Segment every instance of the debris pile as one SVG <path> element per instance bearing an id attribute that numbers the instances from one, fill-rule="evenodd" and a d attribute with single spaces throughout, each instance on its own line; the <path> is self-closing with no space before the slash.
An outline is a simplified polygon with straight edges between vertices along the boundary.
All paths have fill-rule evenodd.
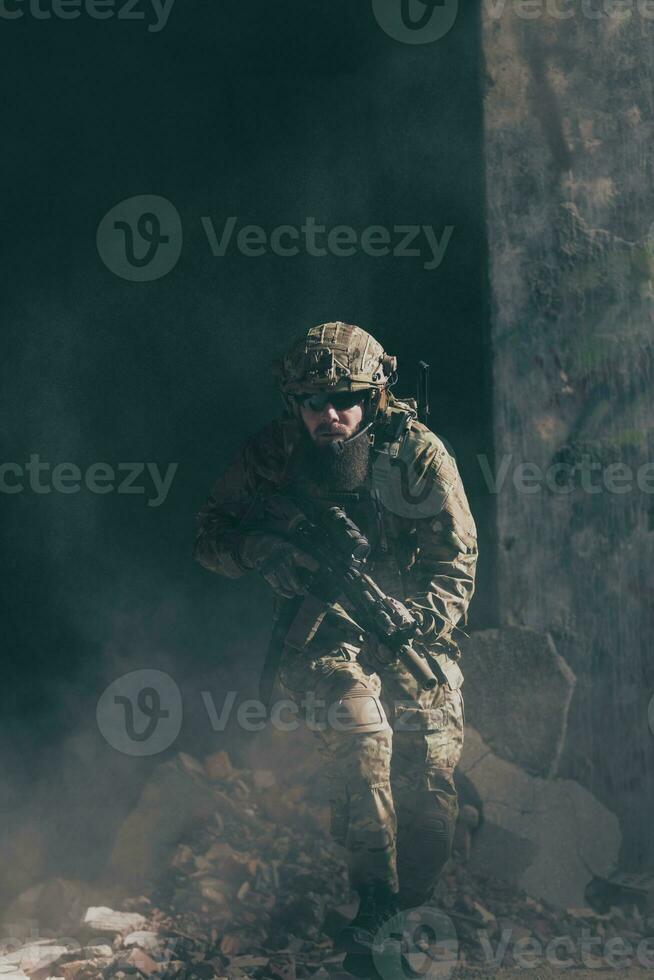
<path id="1" fill-rule="evenodd" d="M 214 980 L 286 980 L 343 975 L 342 956 L 334 948 L 334 935 L 357 911 L 340 850 L 329 840 L 327 807 L 311 781 L 297 784 L 291 771 L 283 776 L 267 770 L 235 769 L 224 751 L 201 763 L 182 755 L 160 766 L 122 830 L 109 867 L 125 867 L 133 850 L 142 891 L 119 894 L 115 878 L 93 885 L 97 904 L 88 904 L 90 886 L 55 880 L 22 894 L 5 916 L 4 936 L 22 936 L 4 943 L 0 953 L 0 980 Z M 572 963 L 583 962 L 585 933 L 602 941 L 591 953 L 597 958 L 613 938 L 636 944 L 654 931 L 654 910 L 636 902 L 601 913 L 588 908 L 558 909 L 492 877 L 479 874 L 468 861 L 484 818 L 474 798 L 464 793 L 455 856 L 446 869 L 431 907 L 457 931 L 455 955 L 462 969 L 489 971 L 525 965 L 525 941 L 547 944 L 569 938 L 562 952 Z M 439 956 L 437 937 L 426 935 L 416 940 L 417 913 L 404 937 L 407 957 Z M 185 787 L 186 798 L 165 802 L 160 793 L 172 784 Z M 133 849 L 149 834 L 154 835 L 143 861 Z M 434 920 L 427 910 L 424 921 L 428 927 Z"/>
<path id="2" fill-rule="evenodd" d="M 568 717 L 576 680 L 564 659 L 557 652 L 550 635 L 524 628 L 507 627 L 474 632 L 462 645 L 466 678 L 464 687 L 467 719 L 463 752 L 456 775 L 471 784 L 484 805 L 484 823 L 477 835 L 470 865 L 481 874 L 500 874 L 516 888 L 557 907 L 579 907 L 586 903 L 583 891 L 591 875 L 607 876 L 616 868 L 621 848 L 621 832 L 617 816 L 578 781 L 563 776 L 558 768 L 569 743 Z"/>
<path id="3" fill-rule="evenodd" d="M 278 785 L 276 773 L 266 770 L 233 770 L 225 753 L 219 753 L 206 762 L 207 773 L 212 777 L 217 807 L 211 819 L 175 849 L 167 878 L 161 882 L 155 894 L 157 903 L 171 914 L 172 938 L 176 929 L 216 952 L 228 976 L 238 976 L 240 970 L 260 970 L 269 965 L 271 957 L 297 965 L 299 975 L 311 975 L 333 951 L 332 940 L 323 929 L 334 918 L 327 913 L 352 901 L 342 856 L 329 837 L 329 811 L 302 785 Z"/>
<path id="4" fill-rule="evenodd" d="M 577 967 L 613 969 L 631 966 L 654 970 L 654 904 L 634 900 L 625 892 L 618 903 L 602 914 L 591 906 L 562 909 L 518 891 L 509 882 L 475 873 L 460 860 L 451 865 L 441 880 L 435 902 L 454 923 L 458 939 L 458 964 L 490 972 L 502 969 L 533 969 L 550 965 L 559 969 Z"/>
<path id="5" fill-rule="evenodd" d="M 110 864 L 107 893 L 120 911 L 101 906 L 88 907 L 74 925 L 64 905 L 77 910 L 80 902 L 61 903 L 59 924 L 49 909 L 49 929 L 42 927 L 43 892 L 71 895 L 75 883 L 57 881 L 33 888 L 18 899 L 5 916 L 4 937 L 32 934 L 30 942 L 6 941 L 0 955 L 0 980 L 45 980 L 59 976 L 65 980 L 123 980 L 127 977 L 198 978 L 264 976 L 285 980 L 312 975 L 334 957 L 333 940 L 324 930 L 340 926 L 355 913 L 342 855 L 329 837 L 329 811 L 312 786 L 281 782 L 274 771 L 234 769 L 225 751 L 200 763 L 182 754 L 158 767 L 119 834 Z M 130 885 L 137 879 L 144 889 L 134 897 L 116 896 L 116 868 L 124 869 Z M 64 928 L 73 939 L 56 939 Z M 96 884 L 93 894 L 100 895 L 102 885 Z"/>

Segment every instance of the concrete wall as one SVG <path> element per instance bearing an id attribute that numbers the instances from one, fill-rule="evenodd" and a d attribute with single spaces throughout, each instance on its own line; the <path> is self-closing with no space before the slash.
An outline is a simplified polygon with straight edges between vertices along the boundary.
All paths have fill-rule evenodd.
<path id="1" fill-rule="evenodd" d="M 648 723 L 648 704 L 654 689 L 654 465 L 654 409 L 652 396 L 654 251 L 651 247 L 653 138 L 654 4 L 613 5 L 602 0 L 561 3 L 482 3 L 487 82 L 485 109 L 495 423 L 496 473 L 506 478 L 497 491 L 498 595 L 501 621 L 549 631 L 578 677 L 561 774 L 579 779 L 620 816 L 624 836 L 623 863 L 637 869 L 654 860 L 651 825 L 654 808 L 654 738 Z M 555 9 L 573 12 L 568 20 L 554 14 Z M 519 471 L 524 462 L 539 468 Z"/>

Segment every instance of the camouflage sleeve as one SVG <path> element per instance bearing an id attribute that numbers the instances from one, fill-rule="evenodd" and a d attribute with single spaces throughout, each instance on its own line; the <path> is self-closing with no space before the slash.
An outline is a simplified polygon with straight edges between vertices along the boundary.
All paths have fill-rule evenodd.
<path id="1" fill-rule="evenodd" d="M 206 503 L 197 515 L 197 529 L 194 552 L 195 559 L 207 569 L 230 578 L 238 578 L 248 570 L 239 562 L 233 531 L 247 516 L 255 501 L 258 494 L 277 485 L 285 466 L 284 445 L 280 424 L 274 424 L 258 434 L 246 444 L 239 456 L 216 482 Z"/>
<path id="2" fill-rule="evenodd" d="M 467 610 L 474 591 L 476 566 L 478 554 L 476 529 L 456 463 L 437 438 L 433 437 L 429 462 L 423 475 L 432 485 L 430 497 L 434 504 L 429 515 L 416 520 L 417 558 L 409 573 L 407 604 L 422 620 L 424 638 L 432 642 L 449 638 L 455 626 L 467 621 Z"/>

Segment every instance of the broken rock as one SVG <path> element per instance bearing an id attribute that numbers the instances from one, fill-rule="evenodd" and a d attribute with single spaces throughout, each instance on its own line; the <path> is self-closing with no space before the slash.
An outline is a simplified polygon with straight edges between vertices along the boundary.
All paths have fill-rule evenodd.
<path id="1" fill-rule="evenodd" d="M 150 952 L 159 950 L 160 944 L 160 939 L 158 935 L 152 931 L 140 930 L 127 934 L 123 940 L 123 946 L 127 948 L 134 947 L 138 947 Z"/>
<path id="2" fill-rule="evenodd" d="M 228 753 L 224 749 L 211 755 L 205 759 L 204 767 L 208 778 L 213 781 L 226 781 L 234 774 L 234 770 L 231 764 Z"/>
<path id="3" fill-rule="evenodd" d="M 60 964 L 57 968 L 57 972 L 66 980 L 93 980 L 102 974 L 106 967 L 110 965 L 112 959 L 100 958 L 92 959 L 76 960 Z"/>
<path id="4" fill-rule="evenodd" d="M 484 800 L 484 822 L 474 836 L 470 864 L 471 870 L 504 878 L 519 888 L 558 907 L 579 907 L 585 905 L 584 893 L 591 868 L 605 875 L 616 865 L 621 840 L 618 818 L 575 781 L 534 777 L 494 754 L 475 729 L 468 727 L 460 768 L 473 783 Z"/>
<path id="5" fill-rule="evenodd" d="M 6 980 L 6 975 L 13 972 L 24 973 L 31 975 L 39 971 L 48 970 L 64 956 L 69 953 L 69 947 L 52 941 L 43 940 L 24 945 L 13 951 L 0 956 L 0 977 Z"/>
<path id="6" fill-rule="evenodd" d="M 558 653 L 550 635 L 524 628 L 511 627 L 475 632 L 461 644 L 465 674 L 466 713 L 495 754 L 535 775 L 554 776 L 557 772 L 566 733 L 568 713 L 576 681 L 574 674 L 566 662 Z"/>
<path id="7" fill-rule="evenodd" d="M 277 784 L 277 778 L 274 771 L 270 770 L 258 769 L 260 770 L 254 770 L 253 775 L 254 783 L 256 788 L 262 790 L 270 789 Z"/>
<path id="8" fill-rule="evenodd" d="M 126 958 L 126 961 L 130 966 L 135 967 L 138 971 L 148 977 L 159 970 L 160 966 L 156 961 L 143 950 L 138 948 L 133 948 Z"/>
<path id="9" fill-rule="evenodd" d="M 138 913 L 115 911 L 106 907 L 92 907 L 87 909 L 82 921 L 83 927 L 93 932 L 110 935 L 128 934 L 143 928 L 146 924 L 144 917 Z"/>

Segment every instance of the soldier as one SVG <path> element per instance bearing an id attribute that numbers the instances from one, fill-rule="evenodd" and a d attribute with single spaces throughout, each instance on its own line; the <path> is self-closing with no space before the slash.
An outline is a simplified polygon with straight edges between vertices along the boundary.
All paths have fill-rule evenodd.
<path id="1" fill-rule="evenodd" d="M 453 633 L 464 622 L 473 591 L 477 556 L 476 531 L 456 465 L 438 437 L 417 420 L 414 404 L 397 400 L 389 391 L 396 378 L 396 362 L 369 333 L 356 326 L 334 321 L 313 328 L 294 345 L 279 365 L 285 415 L 253 437 L 216 485 L 200 514 L 195 557 L 204 567 L 233 579 L 256 569 L 276 594 L 271 658 L 280 687 L 304 709 L 308 703 L 338 706 L 347 724 L 317 726 L 331 787 L 332 834 L 346 849 L 351 883 L 361 899 L 357 916 L 341 935 L 342 946 L 354 957 L 368 954 L 378 929 L 399 910 L 419 906 L 429 898 L 450 852 L 458 810 L 453 774 L 462 750 L 464 721 L 459 654 Z M 407 607 L 420 624 L 419 641 L 441 681 L 434 690 L 423 690 L 409 671 L 357 623 L 345 600 L 331 603 L 318 628 L 299 640 L 286 634 L 292 610 L 306 593 L 316 564 L 279 538 L 248 532 L 247 521 L 258 499 L 273 494 L 290 495 L 314 518 L 323 506 L 340 505 L 373 544 L 368 570 L 382 590 Z"/>

